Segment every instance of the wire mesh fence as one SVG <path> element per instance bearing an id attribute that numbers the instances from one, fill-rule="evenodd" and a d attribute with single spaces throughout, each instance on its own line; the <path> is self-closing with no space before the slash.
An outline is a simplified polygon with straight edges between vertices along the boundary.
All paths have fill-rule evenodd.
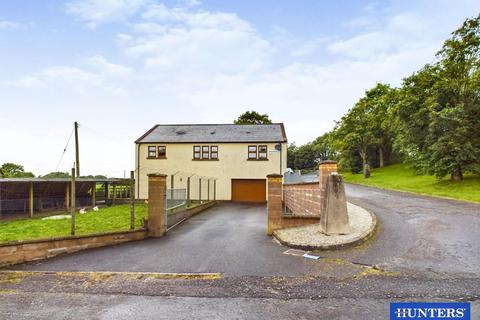
<path id="1" fill-rule="evenodd" d="M 192 208 L 200 204 L 217 199 L 216 198 L 216 178 L 196 175 L 191 173 L 183 172 L 176 172 L 167 176 L 166 205 L 167 228 L 171 228 L 187 218 L 188 218 L 188 209 Z"/>
<path id="2" fill-rule="evenodd" d="M 187 197 L 187 191 L 186 187 L 181 189 L 167 189 L 166 196 L 166 209 L 169 210 L 180 207 L 186 205 Z"/>

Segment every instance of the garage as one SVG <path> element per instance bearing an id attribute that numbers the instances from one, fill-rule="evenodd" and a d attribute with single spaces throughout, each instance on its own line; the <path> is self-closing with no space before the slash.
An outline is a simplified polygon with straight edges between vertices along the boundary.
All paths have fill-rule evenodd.
<path id="1" fill-rule="evenodd" d="M 232 179 L 232 195 L 231 199 L 235 202 L 266 202 L 266 179 Z"/>

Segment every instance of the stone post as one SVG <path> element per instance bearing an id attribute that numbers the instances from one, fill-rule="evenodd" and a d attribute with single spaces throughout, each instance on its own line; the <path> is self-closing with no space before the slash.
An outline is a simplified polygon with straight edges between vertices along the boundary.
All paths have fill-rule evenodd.
<path id="1" fill-rule="evenodd" d="M 320 218 L 320 231 L 328 235 L 337 234 L 347 234 L 351 231 L 349 223 L 349 219 L 347 209 L 347 204 L 344 185 L 342 176 L 335 172 L 328 176 L 326 186 L 326 194 L 325 209 Z"/>
<path id="2" fill-rule="evenodd" d="M 322 215 L 325 210 L 326 198 L 326 193 L 327 179 L 329 175 L 333 172 L 337 172 L 337 164 L 335 161 L 329 160 L 325 160 L 320 162 L 319 167 L 319 176 L 320 192 L 321 210 L 320 215 L 321 213 Z"/>
<path id="3" fill-rule="evenodd" d="M 268 193 L 267 206 L 268 216 L 267 235 L 272 235 L 273 232 L 281 227 L 282 213 L 282 190 L 283 186 L 282 175 L 278 174 L 268 174 L 267 177 L 267 189 Z"/>
<path id="4" fill-rule="evenodd" d="M 157 173 L 148 174 L 148 225 L 147 223 L 148 235 L 150 237 L 160 237 L 164 235 L 166 231 L 165 207 L 166 205 L 166 190 L 167 188 L 166 183 L 167 175 Z"/>

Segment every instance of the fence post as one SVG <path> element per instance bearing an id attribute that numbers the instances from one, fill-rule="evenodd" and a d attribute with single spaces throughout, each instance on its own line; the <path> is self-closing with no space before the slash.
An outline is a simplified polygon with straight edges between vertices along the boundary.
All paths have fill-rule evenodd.
<path id="1" fill-rule="evenodd" d="M 104 184 L 104 188 L 105 202 L 107 205 L 109 197 L 109 193 L 108 182 L 105 182 Z"/>
<path id="2" fill-rule="evenodd" d="M 207 201 L 211 200 L 210 199 L 210 177 L 207 181 Z"/>
<path id="3" fill-rule="evenodd" d="M 134 189 L 135 179 L 134 175 L 134 171 L 130 171 L 130 217 L 130 229 L 133 230 L 135 229 L 135 204 Z"/>
<path id="4" fill-rule="evenodd" d="M 326 196 L 327 180 L 329 175 L 333 172 L 337 172 L 337 164 L 335 161 L 329 160 L 325 160 L 320 162 L 319 167 L 319 177 L 320 197 L 321 205 L 320 210 L 321 210 L 320 214 L 322 215 L 325 211 L 326 201 Z"/>
<path id="5" fill-rule="evenodd" d="M 216 201 L 216 179 L 214 180 L 213 191 L 213 200 Z"/>
<path id="6" fill-rule="evenodd" d="M 91 195 L 92 193 L 92 207 L 95 207 L 96 203 L 96 182 L 94 182 L 92 188 Z"/>
<path id="7" fill-rule="evenodd" d="M 190 204 L 190 178 L 192 177 L 187 177 L 187 208 Z"/>
<path id="8" fill-rule="evenodd" d="M 29 192 L 29 217 L 32 218 L 33 216 L 34 197 L 33 184 L 33 182 L 30 183 Z"/>
<path id="9" fill-rule="evenodd" d="M 116 185 L 115 181 L 113 182 L 112 183 L 113 187 L 113 191 L 112 204 L 114 204 L 115 203 L 117 194 L 116 193 Z"/>
<path id="10" fill-rule="evenodd" d="M 70 210 L 70 183 L 68 182 L 66 183 L 65 192 L 65 209 L 68 213 Z"/>
<path id="11" fill-rule="evenodd" d="M 148 222 L 147 226 L 148 230 L 148 236 L 153 237 L 160 237 L 164 235 L 166 231 L 165 210 L 166 212 L 166 193 L 167 185 L 166 187 L 167 175 L 164 174 L 154 173 L 152 174 L 148 174 Z"/>
<path id="12" fill-rule="evenodd" d="M 71 199 L 70 203 L 71 203 L 70 207 L 71 219 L 71 236 L 75 235 L 75 223 L 76 225 L 75 216 L 76 198 L 75 179 L 75 168 L 72 168 L 71 175 L 71 189 L 70 187 L 71 193 Z"/>
<path id="13" fill-rule="evenodd" d="M 172 174 L 171 177 L 171 185 L 170 198 L 172 205 L 170 206 L 173 206 L 174 200 L 174 175 L 176 174 Z"/>
<path id="14" fill-rule="evenodd" d="M 282 175 L 278 174 L 268 174 L 267 177 L 268 199 L 267 206 L 268 216 L 267 235 L 272 235 L 273 231 L 274 231 L 281 227 L 282 213 L 282 190 L 283 186 Z"/>
<path id="15" fill-rule="evenodd" d="M 199 178 L 199 201 L 201 204 L 201 178 Z"/>

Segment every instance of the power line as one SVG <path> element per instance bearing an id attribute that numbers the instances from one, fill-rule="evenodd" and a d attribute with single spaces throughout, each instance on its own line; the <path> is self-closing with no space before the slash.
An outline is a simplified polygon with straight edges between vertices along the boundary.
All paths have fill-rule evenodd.
<path id="1" fill-rule="evenodd" d="M 64 149 L 63 148 L 63 153 L 62 153 L 55 169 L 55 172 L 57 172 L 60 165 L 65 154 L 70 141 L 72 136 L 74 132 L 74 130 L 73 128 L 70 134 Z"/>

